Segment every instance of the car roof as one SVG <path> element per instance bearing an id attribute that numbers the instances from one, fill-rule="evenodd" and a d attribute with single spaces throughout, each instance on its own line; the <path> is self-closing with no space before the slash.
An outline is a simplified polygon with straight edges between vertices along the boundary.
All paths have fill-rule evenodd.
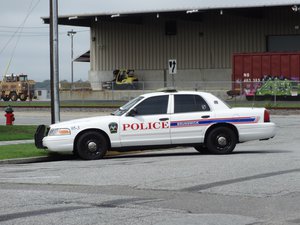
<path id="1" fill-rule="evenodd" d="M 195 94 L 205 96 L 214 96 L 211 94 L 206 92 L 196 91 L 172 91 L 166 90 L 168 91 L 161 91 L 149 93 L 144 94 L 141 96 L 148 98 L 146 97 L 159 96 L 163 95 L 178 94 L 193 94 L 193 95 Z"/>

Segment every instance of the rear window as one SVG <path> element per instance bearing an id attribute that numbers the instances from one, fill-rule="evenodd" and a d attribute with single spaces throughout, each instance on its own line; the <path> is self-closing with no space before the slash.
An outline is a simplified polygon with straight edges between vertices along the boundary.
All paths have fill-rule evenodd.
<path id="1" fill-rule="evenodd" d="M 197 95 L 174 95 L 175 103 L 174 113 L 180 113 L 193 112 L 210 111 L 210 109 L 208 105 L 204 99 L 201 96 Z"/>

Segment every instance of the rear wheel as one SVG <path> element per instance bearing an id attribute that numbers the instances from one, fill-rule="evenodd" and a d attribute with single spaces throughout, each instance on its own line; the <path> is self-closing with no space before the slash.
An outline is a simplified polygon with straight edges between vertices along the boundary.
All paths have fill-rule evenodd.
<path id="1" fill-rule="evenodd" d="M 23 93 L 21 94 L 20 95 L 20 100 L 22 101 L 26 101 L 27 100 L 27 96 Z"/>
<path id="2" fill-rule="evenodd" d="M 93 131 L 89 131 L 84 133 L 78 138 L 78 140 L 76 144 L 77 150 L 77 154 L 78 154 L 80 158 L 87 160 L 94 160 L 103 158 L 106 153 L 108 149 L 108 143 L 105 137 L 101 134 L 97 132 Z"/>
<path id="3" fill-rule="evenodd" d="M 10 99 L 13 101 L 17 101 L 18 97 L 17 93 L 15 92 L 11 92 L 10 95 Z"/>
<path id="4" fill-rule="evenodd" d="M 237 137 L 234 131 L 231 129 L 227 127 L 217 127 L 210 132 L 207 137 L 207 144 L 206 142 L 209 152 L 210 152 L 214 154 L 226 154 L 231 153 L 234 149 L 236 145 L 237 141 Z"/>
<path id="5" fill-rule="evenodd" d="M 3 97 L 4 102 L 5 101 L 9 101 L 10 99 L 11 98 L 4 96 L 6 97 Z"/>

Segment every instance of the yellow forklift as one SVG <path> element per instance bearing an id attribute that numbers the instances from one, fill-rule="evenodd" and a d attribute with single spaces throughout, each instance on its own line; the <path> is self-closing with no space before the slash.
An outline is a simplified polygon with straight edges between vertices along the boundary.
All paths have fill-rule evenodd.
<path id="1" fill-rule="evenodd" d="M 138 85 L 138 79 L 134 74 L 134 70 L 130 69 L 117 69 L 113 71 L 114 78 L 112 82 L 114 86 L 113 88 L 116 89 L 137 89 Z"/>

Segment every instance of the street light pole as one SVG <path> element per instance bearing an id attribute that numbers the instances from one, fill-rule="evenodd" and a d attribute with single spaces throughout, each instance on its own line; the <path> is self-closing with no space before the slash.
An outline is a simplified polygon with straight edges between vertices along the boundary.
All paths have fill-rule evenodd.
<path id="1" fill-rule="evenodd" d="M 73 81 L 74 83 L 73 77 L 74 79 L 73 72 L 73 58 L 74 60 L 73 53 L 73 38 L 76 33 L 77 32 L 73 31 L 73 28 L 72 30 L 67 32 L 67 35 L 71 37 L 71 91 L 73 88 Z"/>

